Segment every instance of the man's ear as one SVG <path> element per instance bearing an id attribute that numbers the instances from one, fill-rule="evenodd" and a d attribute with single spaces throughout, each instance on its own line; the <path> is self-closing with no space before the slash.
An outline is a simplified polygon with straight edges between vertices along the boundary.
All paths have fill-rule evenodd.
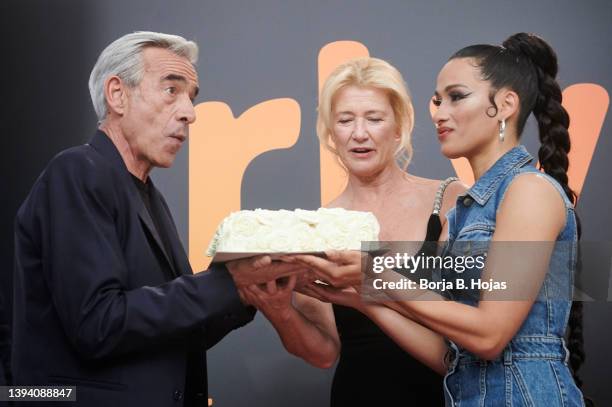
<path id="1" fill-rule="evenodd" d="M 127 104 L 128 94 L 127 95 L 128 89 L 124 82 L 117 76 L 111 76 L 104 82 L 104 93 L 106 102 L 108 106 L 109 114 L 113 112 L 119 116 L 123 115 Z"/>
<path id="2" fill-rule="evenodd" d="M 499 120 L 508 120 L 512 117 L 516 118 L 518 116 L 519 104 L 520 102 L 518 94 L 514 91 L 507 88 L 502 88 L 496 93 L 495 100 L 498 107 L 498 115 Z"/>

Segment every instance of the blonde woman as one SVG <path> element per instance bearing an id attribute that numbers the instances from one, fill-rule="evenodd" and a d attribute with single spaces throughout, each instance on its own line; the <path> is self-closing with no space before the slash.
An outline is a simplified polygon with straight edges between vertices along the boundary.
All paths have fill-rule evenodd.
<path id="1" fill-rule="evenodd" d="M 443 215 L 454 203 L 458 194 L 464 190 L 460 183 L 419 178 L 404 171 L 412 156 L 411 135 L 414 123 L 414 112 L 409 94 L 401 74 L 387 62 L 376 58 L 364 58 L 350 61 L 337 68 L 326 81 L 319 101 L 317 131 L 320 141 L 335 154 L 348 173 L 348 187 L 328 206 L 374 212 L 381 226 L 380 239 L 410 241 L 437 240 L 446 236 L 446 219 Z M 331 406 L 398 405 L 410 400 L 420 405 L 439 405 L 443 403 L 441 377 L 410 356 L 360 311 L 362 304 L 358 296 L 353 296 L 349 306 L 326 303 L 294 291 L 296 278 L 292 277 L 287 285 L 279 286 L 273 281 L 264 289 L 254 285 L 242 289 L 242 295 L 271 321 L 288 351 L 315 366 L 329 369 L 340 356 L 333 382 L 331 398 Z"/>

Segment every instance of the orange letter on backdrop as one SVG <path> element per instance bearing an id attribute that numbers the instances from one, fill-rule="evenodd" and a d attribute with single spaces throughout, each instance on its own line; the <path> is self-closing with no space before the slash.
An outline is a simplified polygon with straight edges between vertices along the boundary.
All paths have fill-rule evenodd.
<path id="1" fill-rule="evenodd" d="M 237 118 L 234 117 L 229 106 L 221 102 L 205 102 L 196 106 L 197 121 L 190 127 L 189 148 L 189 257 L 194 271 L 200 271 L 206 268 L 211 260 L 204 255 L 209 243 L 220 221 L 231 212 L 242 209 L 240 196 L 242 177 L 249 163 L 261 153 L 275 149 L 288 148 L 295 144 L 299 136 L 301 109 L 295 100 L 287 98 L 266 101 L 252 107 Z"/>
<path id="2" fill-rule="evenodd" d="M 570 162 L 568 171 L 569 185 L 579 197 L 582 190 L 604 121 L 609 104 L 609 96 L 605 89 L 599 85 L 583 83 L 569 86 L 563 92 L 563 105 L 570 115 L 570 125 L 569 130 L 571 141 L 571 146 L 569 157 Z"/>

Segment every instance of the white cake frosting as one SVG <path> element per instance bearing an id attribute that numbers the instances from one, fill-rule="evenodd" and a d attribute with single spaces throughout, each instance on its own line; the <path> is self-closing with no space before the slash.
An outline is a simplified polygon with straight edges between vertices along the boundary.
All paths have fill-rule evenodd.
<path id="1" fill-rule="evenodd" d="M 375 216 L 371 212 L 353 211 L 337 208 L 321 208 L 315 211 L 297 209 L 293 211 L 285 210 L 271 210 L 259 209 L 234 212 L 224 219 L 218 228 L 207 252 L 207 256 L 213 256 L 217 252 L 303 252 L 333 250 L 360 250 L 362 241 L 377 241 L 380 227 Z"/>

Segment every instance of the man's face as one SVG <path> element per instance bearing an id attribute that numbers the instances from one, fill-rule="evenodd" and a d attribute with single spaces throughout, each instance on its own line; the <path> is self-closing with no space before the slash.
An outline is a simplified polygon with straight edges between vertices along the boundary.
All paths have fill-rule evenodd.
<path id="1" fill-rule="evenodd" d="M 139 86 L 127 89 L 127 101 L 121 124 L 123 133 L 129 145 L 135 161 L 150 167 L 171 167 L 177 153 L 188 135 L 188 125 L 195 121 L 195 113 L 193 103 L 198 91 L 198 81 L 197 74 L 190 61 L 166 49 L 150 47 L 142 51 L 144 73 Z"/>

